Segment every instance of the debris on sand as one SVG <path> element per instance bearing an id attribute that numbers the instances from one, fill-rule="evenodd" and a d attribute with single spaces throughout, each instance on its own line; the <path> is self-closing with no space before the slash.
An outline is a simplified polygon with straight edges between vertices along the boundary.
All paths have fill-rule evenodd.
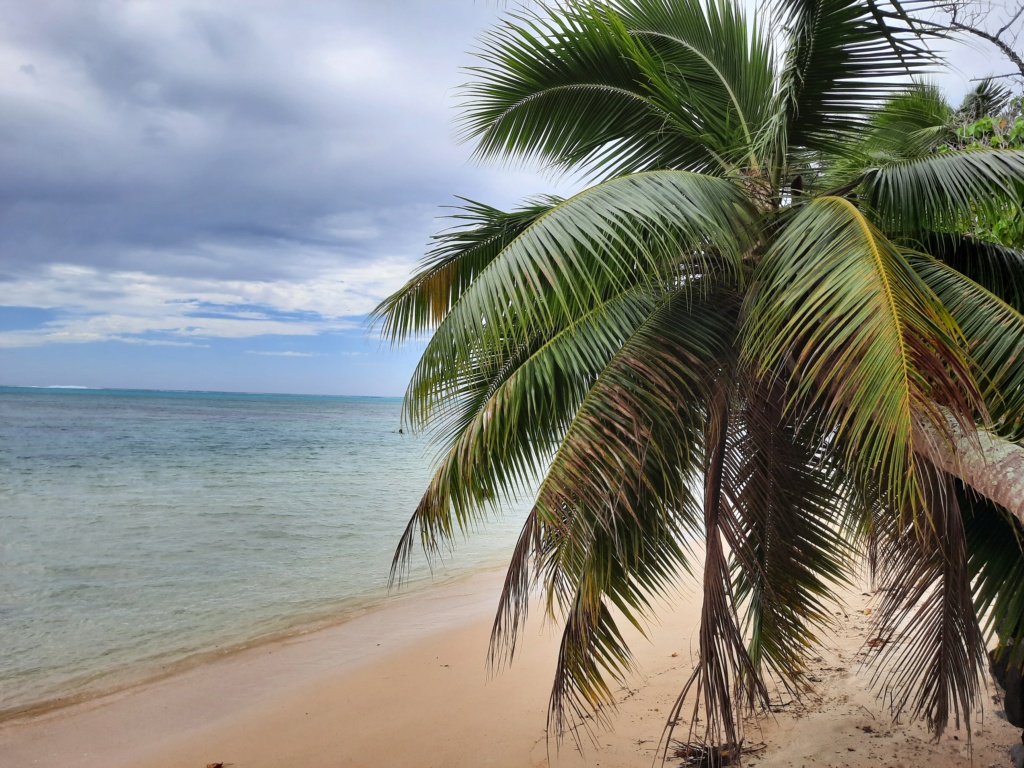
<path id="1" fill-rule="evenodd" d="M 698 742 L 685 743 L 675 739 L 670 747 L 672 756 L 683 761 L 681 766 L 697 766 L 701 768 L 718 768 L 722 766 L 739 765 L 739 756 L 743 754 L 754 754 L 765 749 L 766 745 L 762 743 L 745 746 L 742 741 L 737 745 L 732 744 L 713 746 Z"/>

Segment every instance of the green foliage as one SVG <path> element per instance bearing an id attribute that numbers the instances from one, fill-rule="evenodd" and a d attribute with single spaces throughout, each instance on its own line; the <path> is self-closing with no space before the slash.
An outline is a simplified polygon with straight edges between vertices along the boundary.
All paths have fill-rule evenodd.
<path id="1" fill-rule="evenodd" d="M 536 493 L 511 562 L 492 633 L 490 662 L 510 661 L 535 593 L 540 592 L 545 613 L 565 623 L 550 704 L 549 729 L 579 738 L 592 722 L 607 723 L 615 692 L 633 664 L 618 624 L 624 620 L 642 630 L 684 573 L 699 572 L 704 595 L 697 662 L 669 722 L 680 720 L 693 693 L 691 728 L 703 710 L 707 739 L 736 744 L 747 709 L 765 708 L 771 685 L 800 694 L 807 657 L 832 614 L 829 606 L 862 552 L 875 553 L 888 592 L 878 630 L 900 636 L 894 674 L 879 673 L 898 708 L 926 717 L 940 734 L 950 718 L 970 717 L 989 637 L 1019 613 L 1019 605 L 982 562 L 982 544 L 962 505 L 951 502 L 956 481 L 931 462 L 930 445 L 951 444 L 952 430 L 992 429 L 999 440 L 1019 441 L 1024 434 L 1024 255 L 1018 225 L 1024 188 L 1019 102 L 991 83 L 978 88 L 958 111 L 936 89 L 906 77 L 935 63 L 907 26 L 904 8 L 857 0 L 774 0 L 754 23 L 730 0 L 570 0 L 508 14 L 483 38 L 464 91 L 465 138 L 476 141 L 479 157 L 534 162 L 581 175 L 591 186 L 567 201 L 545 197 L 508 213 L 467 201 L 417 274 L 376 310 L 386 336 L 394 342 L 433 332 L 406 393 L 405 419 L 435 438 L 437 469 L 400 542 L 394 565 L 396 579 L 418 542 L 429 556 L 471 531 L 508 497 Z M 1015 553 L 1001 550 L 984 563 L 1016 563 Z"/>
<path id="2" fill-rule="evenodd" d="M 1020 149 L 1024 146 L 1024 95 L 1012 96 L 1010 89 L 990 79 L 981 82 L 974 91 L 968 93 L 952 120 L 955 127 L 955 139 L 947 149 L 1004 148 Z"/>
<path id="3" fill-rule="evenodd" d="M 1024 149 L 1024 94 L 1012 97 L 1008 88 L 999 86 L 989 80 L 982 82 L 974 92 L 968 94 L 958 111 L 949 121 L 953 134 L 939 150 L 943 152 L 983 149 Z M 1024 248 L 1024 213 L 1021 208 L 1022 192 L 1018 190 L 1017 204 L 1010 207 L 976 227 L 973 232 L 978 237 L 1018 249 Z"/>
<path id="4" fill-rule="evenodd" d="M 994 148 L 999 149 L 1024 149 L 1024 117 L 1021 113 L 1024 105 L 1024 97 L 1017 97 L 1007 101 L 1005 110 L 983 116 L 976 120 L 957 126 L 956 131 L 956 147 L 966 149 Z M 1019 249 L 1024 247 L 1024 215 L 1019 204 L 998 217 L 987 226 L 979 227 L 976 234 L 980 237 Z"/>

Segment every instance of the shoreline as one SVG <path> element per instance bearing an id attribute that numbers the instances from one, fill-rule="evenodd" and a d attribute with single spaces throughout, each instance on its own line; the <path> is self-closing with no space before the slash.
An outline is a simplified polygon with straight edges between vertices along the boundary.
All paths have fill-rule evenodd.
<path id="1" fill-rule="evenodd" d="M 650 766 L 657 758 L 657 741 L 670 708 L 690 672 L 700 604 L 692 593 L 681 592 L 670 606 L 659 605 L 661 620 L 651 629 L 649 642 L 627 632 L 640 672 L 618 691 L 613 732 L 596 731 L 597 743 L 580 756 L 568 739 L 549 756 L 543 729 L 559 634 L 532 616 L 512 666 L 489 678 L 485 669 L 487 640 L 503 574 L 495 569 L 415 594 L 341 624 L 247 650 L 113 696 L 31 717 L 0 722 L 0 765 L 75 768 L 168 768 L 221 762 L 233 768 L 335 768 L 339 766 L 498 767 Z M 839 610 L 836 630 L 810 665 L 816 681 L 800 703 L 780 706 L 772 719 L 746 724 L 748 743 L 763 742 L 765 747 L 747 762 L 770 767 L 797 766 L 954 768 L 970 760 L 965 731 L 951 728 L 937 745 L 920 723 L 893 724 L 859 666 L 870 623 L 865 613 L 873 598 L 855 591 L 846 596 L 846 611 Z M 1007 749 L 1020 739 L 1020 732 L 996 716 L 990 690 L 982 693 L 984 713 L 972 722 L 973 759 L 980 768 L 1009 765 Z M 674 737 L 685 740 L 688 720 L 678 726 Z"/>
<path id="2" fill-rule="evenodd" d="M 428 636 L 446 631 L 432 622 L 446 619 L 455 627 L 478 620 L 494 608 L 491 586 L 500 585 L 504 572 L 500 566 L 492 565 L 460 572 L 433 583 L 425 580 L 412 588 L 369 602 L 336 618 L 301 620 L 291 628 L 240 643 L 202 652 L 168 664 L 164 670 L 135 678 L 123 684 L 65 696 L 0 713 L 0 766 L 22 764 L 9 761 L 8 752 L 24 733 L 33 741 L 52 725 L 58 726 L 108 710 L 117 715 L 119 708 L 139 697 L 147 701 L 167 688 L 205 687 L 201 679 L 211 672 L 221 683 L 243 689 L 250 688 L 246 675 L 256 667 L 263 678 L 270 671 L 275 686 L 281 691 L 310 681 L 312 670 L 349 671 L 416 644 Z M 306 672 L 296 676 L 293 669 L 283 669 L 281 665 L 297 659 Z M 269 666 L 263 657 L 276 654 L 287 658 L 281 663 Z M 370 641 L 375 632 L 387 639 Z M 420 604 L 432 606 L 428 614 Z M 187 690 L 177 691 L 188 698 Z"/>
<path id="3" fill-rule="evenodd" d="M 452 586 L 484 575 L 502 571 L 503 567 L 498 561 L 458 569 L 447 575 L 436 578 L 421 575 L 391 592 L 387 591 L 342 601 L 335 610 L 325 607 L 315 613 L 280 618 L 277 622 L 279 626 L 243 640 L 228 641 L 182 655 L 168 652 L 170 659 L 161 654 L 139 660 L 128 667 L 82 673 L 66 680 L 61 684 L 68 693 L 49 696 L 22 704 L 0 705 L 0 725 L 88 704 L 93 701 L 120 695 L 209 664 L 215 664 L 234 655 L 340 626 L 376 611 L 385 611 L 403 602 L 416 599 L 419 595 Z"/>

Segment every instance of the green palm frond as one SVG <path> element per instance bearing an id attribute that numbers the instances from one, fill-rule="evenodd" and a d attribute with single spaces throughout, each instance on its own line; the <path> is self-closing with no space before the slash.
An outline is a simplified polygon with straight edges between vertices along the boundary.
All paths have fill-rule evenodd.
<path id="1" fill-rule="evenodd" d="M 628 583 L 606 535 L 599 531 L 589 545 L 593 560 L 584 560 L 584 575 L 576 586 L 575 600 L 567 612 L 559 652 L 554 683 L 549 704 L 548 730 L 560 734 L 569 733 L 580 748 L 582 731 L 594 738 L 589 722 L 592 717 L 601 726 L 610 727 L 609 710 L 614 707 L 614 697 L 608 678 L 618 683 L 624 683 L 632 661 L 631 655 L 603 597 L 615 583 L 628 588 L 621 591 L 629 593 Z M 613 564 L 615 574 L 594 566 L 606 562 Z"/>
<path id="2" fill-rule="evenodd" d="M 771 376 L 759 378 L 748 374 L 740 377 L 741 406 L 735 411 L 726 466 L 725 490 L 735 514 L 737 529 L 735 539 L 729 542 L 735 558 L 734 578 L 737 600 L 744 605 L 750 657 L 760 677 L 780 680 L 795 697 L 801 694 L 807 653 L 818 641 L 817 632 L 833 623 L 830 606 L 836 586 L 844 583 L 855 554 L 839 523 L 839 512 L 849 504 L 842 491 L 844 477 L 840 467 L 832 466 L 828 453 L 816 448 L 814 439 L 800 433 L 785 415 L 785 384 Z"/>
<path id="3" fill-rule="evenodd" d="M 418 272 L 401 288 L 382 302 L 370 316 L 370 323 L 380 325 L 382 335 L 393 344 L 399 344 L 410 339 L 413 335 L 433 330 L 443 319 L 479 273 L 513 240 L 540 217 L 562 201 L 558 198 L 543 197 L 511 212 L 505 212 L 467 199 L 450 218 L 459 223 L 458 227 L 434 237 L 436 245 L 425 257 Z"/>
<path id="4" fill-rule="evenodd" d="M 598 525 L 587 531 L 585 546 L 573 541 L 572 553 L 580 557 L 570 565 L 579 576 L 560 586 L 568 593 L 560 599 L 568 601 L 560 610 L 565 622 L 559 649 L 559 657 L 549 703 L 548 726 L 552 733 L 570 733 L 579 743 L 581 730 L 591 734 L 591 723 L 610 727 L 609 713 L 616 707 L 612 684 L 623 685 L 629 672 L 633 671 L 631 653 L 612 613 L 612 608 L 643 633 L 646 622 L 652 615 L 651 595 L 664 592 L 686 565 L 685 551 L 677 537 L 678 523 L 668 514 L 643 514 L 633 518 L 623 511 L 617 513 L 627 525 L 612 527 Z M 578 532 L 579 524 L 573 524 L 571 533 L 558 528 L 550 528 L 545 550 L 558 550 L 558 566 L 568 571 L 562 537 Z M 587 510 L 581 505 L 574 507 L 573 515 L 586 516 Z M 599 510 L 598 515 L 607 516 L 611 510 Z"/>
<path id="5" fill-rule="evenodd" d="M 689 147 L 665 129 L 671 118 L 648 99 L 637 58 L 645 55 L 641 47 L 629 37 L 611 9 L 569 2 L 566 8 L 509 14 L 504 23 L 484 36 L 478 55 L 482 65 L 470 68 L 476 78 L 464 88 L 465 111 L 462 124 L 466 138 L 477 138 L 477 155 L 537 158 L 558 168 L 628 164 L 604 152 L 614 142 L 621 158 L 628 158 L 633 170 L 668 165 L 660 160 L 664 155 L 686 158 L 685 166 L 704 167 L 714 159 L 699 147 Z"/>
<path id="6" fill-rule="evenodd" d="M 537 335 L 566 326 L 618 293 L 639 284 L 662 290 L 683 284 L 700 291 L 704 281 L 687 281 L 693 275 L 721 274 L 725 280 L 739 278 L 741 256 L 749 241 L 752 212 L 739 187 L 725 180 L 679 171 L 647 172 L 604 182 L 556 206 L 526 229 L 483 269 L 439 325 L 412 377 L 404 410 L 413 427 L 421 427 L 429 417 L 458 409 L 458 389 L 453 387 L 453 374 L 464 369 L 481 345 L 488 350 L 504 349 L 509 354 L 529 343 Z"/>
<path id="7" fill-rule="evenodd" d="M 985 78 L 979 82 L 975 88 L 966 94 L 958 110 L 962 118 L 968 122 L 973 122 L 988 116 L 998 115 L 1006 109 L 1012 95 L 1012 91 L 1009 87 L 990 78 Z"/>
<path id="8" fill-rule="evenodd" d="M 910 247 L 932 255 L 997 296 L 1018 312 L 1024 313 L 1024 252 L 1007 246 L 989 242 L 969 235 L 928 232 L 907 241 Z"/>
<path id="9" fill-rule="evenodd" d="M 926 230 L 955 232 L 969 230 L 977 225 L 994 222 L 1005 215 L 1019 209 L 1024 198 L 1024 150 L 995 150 L 981 149 L 946 153 L 884 165 L 866 174 L 860 187 L 863 201 L 878 225 L 891 231 L 906 233 L 916 233 Z"/>
<path id="10" fill-rule="evenodd" d="M 908 256 L 914 269 L 932 289 L 959 325 L 971 357 L 978 369 L 977 379 L 997 432 L 1005 438 L 1018 441 L 1024 438 L 1024 316 L 991 293 L 947 265 L 926 256 Z"/>
<path id="11" fill-rule="evenodd" d="M 434 423 L 434 429 L 443 451 L 432 479 L 405 531 L 393 563 L 392 578 L 400 577 L 418 537 L 428 554 L 437 552 L 443 544 L 450 543 L 457 530 L 468 531 L 510 493 L 523 489 L 542 472 L 592 384 L 633 334 L 666 299 L 641 288 L 634 288 L 596 307 L 549 338 L 539 337 L 503 356 L 502 349 L 477 348 L 446 389 L 459 394 L 460 409 Z"/>
<path id="12" fill-rule="evenodd" d="M 871 117 L 870 121 L 858 138 L 833 157 L 823 170 L 822 189 L 834 189 L 849 185 L 852 190 L 865 175 L 877 168 L 892 163 L 930 156 L 956 137 L 951 123 L 953 111 L 936 86 L 921 82 L 915 82 L 884 104 L 882 108 Z"/>
<path id="13" fill-rule="evenodd" d="M 639 0 L 628 4 L 597 5 L 580 3 L 511 15 L 505 24 L 484 38 L 479 56 L 484 65 L 470 69 L 477 77 L 464 91 L 468 108 L 464 119 L 465 136 L 477 138 L 479 155 L 537 157 L 559 168 L 589 169 L 606 177 L 645 169 L 670 168 L 723 172 L 736 152 L 748 152 L 770 100 L 772 71 L 768 46 L 733 5 L 683 0 L 669 4 L 655 0 Z"/>
<path id="14" fill-rule="evenodd" d="M 916 133 L 941 128 L 951 132 L 949 122 L 954 113 L 938 86 L 928 82 L 916 81 L 885 103 L 882 109 L 871 118 L 870 139 L 886 147 L 896 148 L 895 154 L 906 157 L 916 154 L 929 154 L 936 149 L 935 145 L 919 148 L 912 142 Z"/>
<path id="15" fill-rule="evenodd" d="M 637 61 L 644 69 L 651 101 L 672 118 L 668 129 L 693 143 L 707 148 L 720 163 L 706 168 L 707 172 L 718 173 L 749 162 L 758 166 L 758 145 L 770 112 L 774 78 L 772 52 L 767 39 L 755 22 L 748 21 L 739 6 L 721 2 L 702 3 L 695 0 L 667 3 L 660 0 L 639 0 L 618 8 L 622 23 L 632 37 L 641 41 L 652 54 Z M 671 167 L 689 167 L 683 158 L 665 157 Z"/>
<path id="16" fill-rule="evenodd" d="M 791 370 L 793 380 L 790 397 L 822 408 L 826 422 L 818 427 L 844 441 L 847 462 L 865 479 L 874 474 L 897 504 L 916 510 L 923 499 L 914 456 L 914 425 L 925 422 L 944 435 L 948 424 L 938 405 L 946 407 L 962 422 L 973 423 L 974 414 L 982 407 L 955 321 L 900 253 L 850 202 L 839 198 L 817 198 L 793 214 L 754 276 L 759 289 L 751 302 L 744 334 L 746 356 L 764 372 Z"/>
<path id="17" fill-rule="evenodd" d="M 784 122 L 781 137 L 788 147 L 842 152 L 843 143 L 856 139 L 857 132 L 867 127 L 869 120 L 905 83 L 906 76 L 923 72 L 928 62 L 914 36 L 886 24 L 877 4 L 858 0 L 784 0 L 779 3 L 783 13 L 782 26 L 790 32 L 779 87 L 777 113 Z"/>
<path id="18" fill-rule="evenodd" d="M 519 636 L 528 618 L 533 582 L 531 567 L 532 560 L 542 549 L 541 530 L 535 506 L 527 515 L 511 556 L 502 587 L 488 645 L 487 666 L 493 672 L 499 671 L 506 663 L 512 665 L 518 646 Z"/>
<path id="19" fill-rule="evenodd" d="M 1009 665 L 1024 670 L 1024 591 L 1018 588 L 1006 589 L 1007 584 L 1018 585 L 1024 583 L 1024 526 L 1004 510 L 960 486 L 958 492 L 960 505 L 965 511 L 965 525 L 968 544 L 970 576 L 973 585 L 976 613 L 982 620 L 986 641 L 994 641 L 998 653 L 1006 658 Z"/>
<path id="20" fill-rule="evenodd" d="M 629 667 L 629 654 L 605 606 L 610 605 L 640 630 L 650 614 L 649 597 L 664 593 L 687 564 L 682 536 L 698 529 L 698 504 L 690 489 L 700 465 L 699 443 L 707 383 L 728 350 L 735 328 L 737 303 L 720 294 L 715 301 L 692 301 L 683 292 L 655 311 L 598 377 L 556 453 L 539 493 L 534 511 L 540 531 L 535 570 L 545 592 L 548 614 L 566 616 L 558 671 L 552 693 L 549 722 L 555 732 L 572 731 L 591 717 L 602 718 L 613 703 L 607 677 L 618 681 Z M 504 616 L 524 615 L 526 594 L 503 594 Z"/>

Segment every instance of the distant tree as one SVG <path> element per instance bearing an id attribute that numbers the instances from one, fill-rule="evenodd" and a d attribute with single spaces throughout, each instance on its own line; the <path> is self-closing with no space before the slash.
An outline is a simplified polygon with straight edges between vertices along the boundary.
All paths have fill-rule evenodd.
<path id="1" fill-rule="evenodd" d="M 860 0 L 773 0 L 753 24 L 735 3 L 692 0 L 571 1 L 512 13 L 484 38 L 465 96 L 465 129 L 483 157 L 538 159 L 552 169 L 577 172 L 593 184 L 571 199 L 540 198 L 510 213 L 468 201 L 413 279 L 376 309 L 385 334 L 394 342 L 434 331 L 407 391 L 403 415 L 412 428 L 430 429 L 440 449 L 437 469 L 402 538 L 393 573 L 398 577 L 417 541 L 434 554 L 539 474 L 544 477 L 513 554 L 492 635 L 491 662 L 510 660 L 536 585 L 548 613 L 565 621 L 548 715 L 552 733 L 605 720 L 632 661 L 615 616 L 642 627 L 683 570 L 699 570 L 704 591 L 697 665 L 668 720 L 679 720 L 688 692 L 704 711 L 707 740 L 737 744 L 744 711 L 767 708 L 773 680 L 798 696 L 807 679 L 807 656 L 832 618 L 830 600 L 866 551 L 886 590 L 878 619 L 890 672 L 883 676 L 896 710 L 924 716 L 940 734 L 952 716 L 969 718 L 983 671 L 986 633 L 1014 634 L 1024 623 L 1020 537 L 1024 532 L 1024 254 L 991 238 L 992 227 L 1019 208 L 1024 194 L 1024 152 L 989 141 L 964 151 L 956 115 L 933 89 L 905 83 L 933 62 L 899 10 Z"/>
<path id="2" fill-rule="evenodd" d="M 991 148 L 1024 149 L 1024 95 L 1013 96 L 1010 88 L 997 84 L 992 80 L 984 80 L 973 91 L 968 93 L 959 109 L 953 115 L 955 136 L 948 145 L 950 149 L 972 149 Z M 978 228 L 975 234 L 1004 245 L 1024 250 L 1024 210 L 1017 207 L 1009 210 L 986 228 Z"/>

